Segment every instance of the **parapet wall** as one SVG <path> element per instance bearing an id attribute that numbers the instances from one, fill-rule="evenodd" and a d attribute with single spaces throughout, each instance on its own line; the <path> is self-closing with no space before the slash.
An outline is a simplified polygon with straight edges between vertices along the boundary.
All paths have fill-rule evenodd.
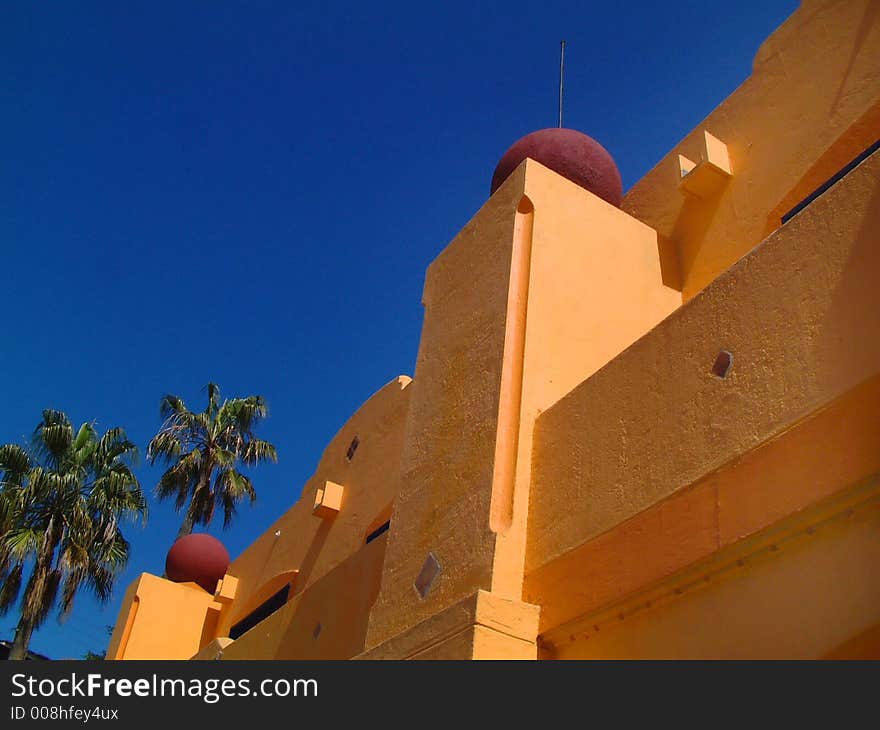
<path id="1" fill-rule="evenodd" d="M 880 18 L 875 0 L 804 0 L 798 10 L 764 42 L 756 55 L 752 74 L 626 194 L 622 208 L 656 230 L 666 251 L 669 284 L 676 280 L 687 301 L 780 225 L 782 216 L 855 156 L 878 139 L 880 126 Z M 733 176 L 719 190 L 701 199 L 680 191 L 679 154 L 695 162 L 706 156 L 703 139 L 705 130 L 726 144 Z"/>
<path id="2" fill-rule="evenodd" d="M 539 418 L 536 434 L 526 570 L 526 598 L 544 605 L 543 630 L 586 609 L 593 610 L 649 584 L 880 472 L 880 422 L 876 418 L 880 377 L 880 292 L 876 285 L 880 262 L 876 231 L 880 230 L 880 153 L 874 154 L 716 281 Z M 722 377 L 712 371 L 721 351 L 732 353 L 732 365 Z M 566 607 L 552 607 L 551 592 L 567 590 Z M 601 566 L 615 570 L 600 578 Z M 655 565 L 653 576 L 642 569 Z"/>

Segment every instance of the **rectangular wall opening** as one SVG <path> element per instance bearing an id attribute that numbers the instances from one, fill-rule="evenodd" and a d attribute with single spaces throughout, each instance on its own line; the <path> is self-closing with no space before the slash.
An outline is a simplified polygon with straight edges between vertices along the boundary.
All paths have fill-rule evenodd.
<path id="1" fill-rule="evenodd" d="M 368 534 L 365 539 L 365 544 L 368 544 L 389 530 L 390 526 L 390 519 Z"/>
<path id="2" fill-rule="evenodd" d="M 289 596 L 290 585 L 288 584 L 281 589 L 261 604 L 245 617 L 231 627 L 229 634 L 230 639 L 235 640 L 285 605 Z"/>

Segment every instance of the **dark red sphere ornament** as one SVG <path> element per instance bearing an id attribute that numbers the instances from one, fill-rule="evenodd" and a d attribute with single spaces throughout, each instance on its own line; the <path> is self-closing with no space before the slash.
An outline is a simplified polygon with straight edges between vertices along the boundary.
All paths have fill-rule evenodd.
<path id="1" fill-rule="evenodd" d="M 193 533 L 177 540 L 170 549 L 166 557 L 165 574 L 168 579 L 175 582 L 194 582 L 210 593 L 214 593 L 217 583 L 225 574 L 231 561 L 228 551 L 220 541 L 212 536 L 204 533 Z"/>
<path id="2" fill-rule="evenodd" d="M 495 192 L 524 159 L 531 158 L 615 206 L 620 207 L 623 195 L 621 176 L 612 157 L 601 144 L 589 136 L 578 131 L 565 128 L 547 128 L 530 133 L 513 144 L 502 157 L 495 169 L 491 185 L 491 193 Z"/>

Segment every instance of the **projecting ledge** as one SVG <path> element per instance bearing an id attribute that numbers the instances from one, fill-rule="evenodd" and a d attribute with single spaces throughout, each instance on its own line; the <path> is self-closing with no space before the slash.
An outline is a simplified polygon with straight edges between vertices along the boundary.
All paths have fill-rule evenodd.
<path id="1" fill-rule="evenodd" d="M 381 659 L 537 659 L 537 646 L 536 642 L 540 612 L 539 606 L 501 597 L 486 591 L 480 590 L 464 599 L 379 645 L 354 658 L 374 660 Z"/>
<path id="2" fill-rule="evenodd" d="M 315 499 L 312 514 L 323 519 L 329 519 L 335 517 L 341 509 L 344 490 L 343 486 L 331 481 L 326 481 L 323 487 L 318 488 Z"/>
<path id="3" fill-rule="evenodd" d="M 224 649 L 234 642 L 230 637 L 220 637 L 215 639 L 201 649 L 189 659 L 194 660 L 217 660 L 222 659 Z"/>
<path id="4" fill-rule="evenodd" d="M 702 141 L 702 148 L 699 161 L 695 162 L 680 154 L 677 158 L 678 164 L 679 189 L 698 198 L 707 198 L 720 190 L 732 175 L 729 152 L 726 144 L 704 130 Z"/>

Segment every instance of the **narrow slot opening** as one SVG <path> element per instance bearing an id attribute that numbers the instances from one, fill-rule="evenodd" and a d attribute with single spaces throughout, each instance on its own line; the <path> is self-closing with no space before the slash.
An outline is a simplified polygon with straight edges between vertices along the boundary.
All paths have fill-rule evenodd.
<path id="1" fill-rule="evenodd" d="M 390 520 L 388 520 L 367 535 L 365 539 L 365 544 L 368 544 L 377 538 L 381 535 L 389 530 L 390 526 Z"/>
<path id="2" fill-rule="evenodd" d="M 245 633 L 267 618 L 276 611 L 285 605 L 288 599 L 290 585 L 288 584 L 281 589 L 261 604 L 250 613 L 230 628 L 229 637 L 234 640 L 238 638 Z"/>

